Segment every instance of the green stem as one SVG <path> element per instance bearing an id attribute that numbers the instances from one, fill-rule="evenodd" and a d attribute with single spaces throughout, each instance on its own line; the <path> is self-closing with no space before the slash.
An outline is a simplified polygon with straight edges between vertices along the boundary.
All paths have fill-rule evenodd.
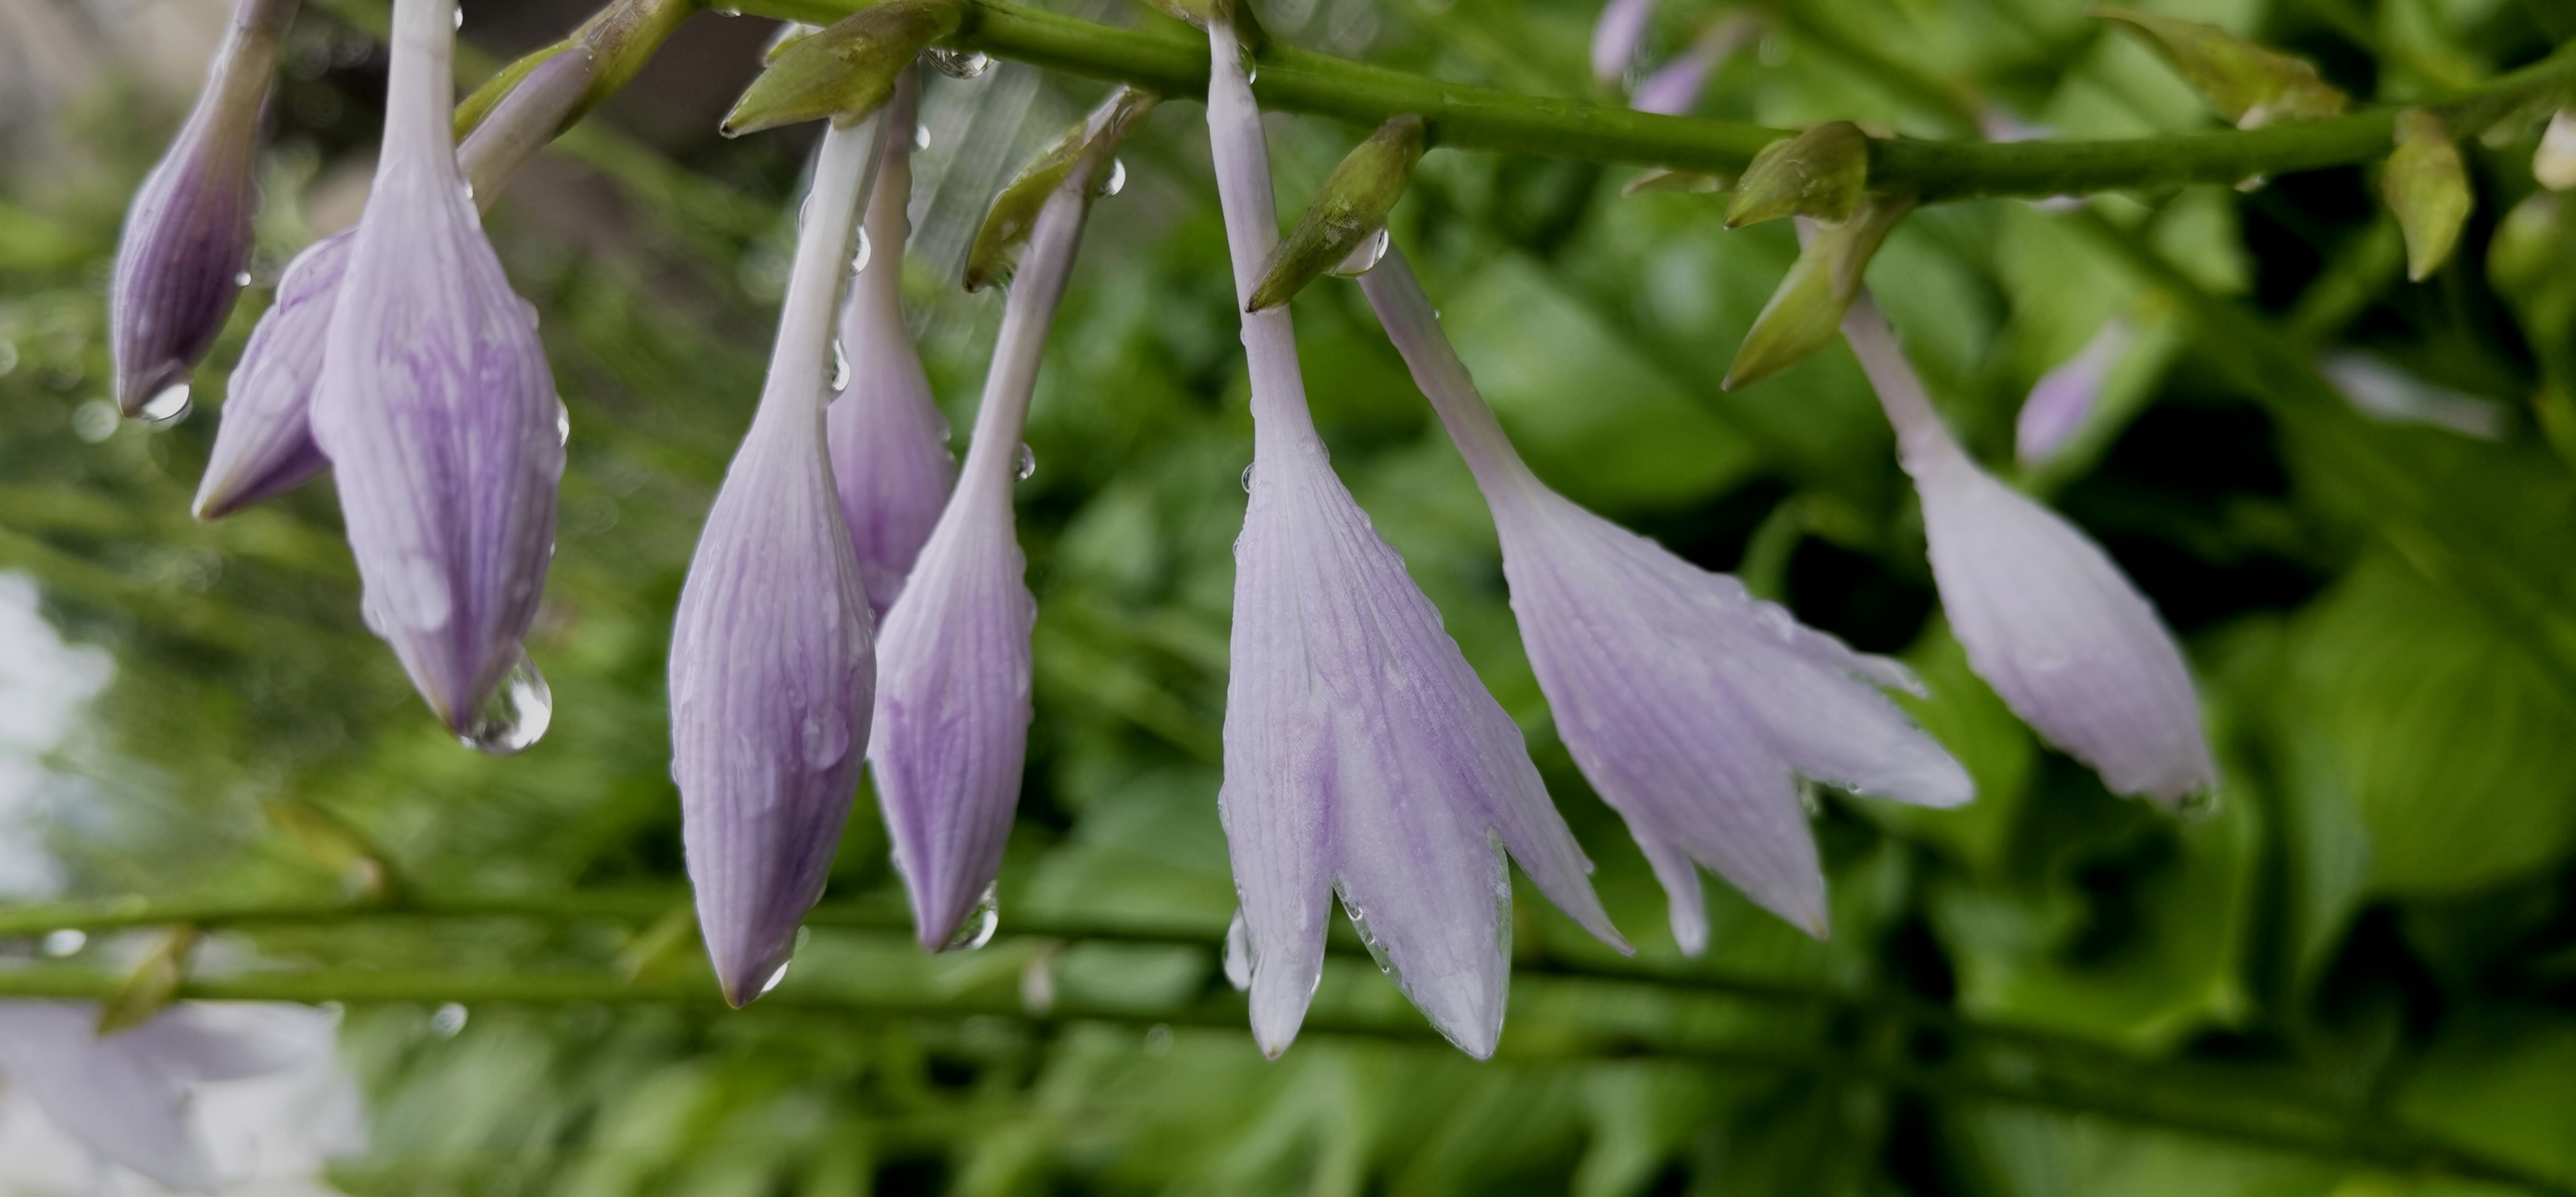
<path id="1" fill-rule="evenodd" d="M 1428 78 L 1274 44 L 1260 52 L 1255 94 L 1269 108 L 1327 116 L 1366 129 L 1407 113 L 1425 118 L 1435 143 L 1450 147 L 1734 174 L 1741 171 L 1759 147 L 1787 133 L 1751 124 L 1640 113 L 1617 106 L 1526 95 Z M 2396 108 L 2379 108 L 2339 117 L 2261 127 L 2116 140 L 1997 143 L 1899 138 L 1872 143 L 1872 187 L 1930 202 L 1987 197 L 2083 194 L 2107 190 L 2157 190 L 2198 183 L 2234 184 L 2248 178 L 2366 162 L 2388 152 Z M 1150 32 L 1122 30 L 992 0 L 963 0 L 967 13 L 954 44 L 1053 70 L 1127 83 L 1175 96 L 1203 95 L 1208 78 L 1205 44 Z M 2576 78 L 2575 46 L 2435 109 L 2465 135 Z M 741 12 L 824 23 L 866 6 L 865 0 L 742 0 Z"/>

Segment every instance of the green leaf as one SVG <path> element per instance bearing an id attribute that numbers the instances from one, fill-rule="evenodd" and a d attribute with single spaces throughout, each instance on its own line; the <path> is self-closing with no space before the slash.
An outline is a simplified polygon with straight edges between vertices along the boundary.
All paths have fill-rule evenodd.
<path id="1" fill-rule="evenodd" d="M 2396 1098 L 2399 1117 L 2457 1143 L 2570 1184 L 2576 1179 L 2576 1060 L 2576 1023 L 2562 1014 L 2488 1009 L 2456 1013 Z"/>
<path id="2" fill-rule="evenodd" d="M 2194 86 L 2211 106 L 2240 128 L 2251 128 L 2276 121 L 2307 119 L 2343 113 L 2349 102 L 2346 94 L 2323 81 L 2311 63 L 2239 38 L 2217 26 L 2109 6 L 2097 6 L 2090 11 L 2095 18 L 2113 23 L 2136 36 Z"/>
<path id="3" fill-rule="evenodd" d="M 2439 118 L 2421 108 L 2403 111 L 2395 121 L 2395 149 L 2386 163 L 2381 178 L 2382 197 L 2398 218 L 2408 250 L 2408 277 L 2419 282 L 2449 258 L 2473 203 L 2460 153 Z"/>

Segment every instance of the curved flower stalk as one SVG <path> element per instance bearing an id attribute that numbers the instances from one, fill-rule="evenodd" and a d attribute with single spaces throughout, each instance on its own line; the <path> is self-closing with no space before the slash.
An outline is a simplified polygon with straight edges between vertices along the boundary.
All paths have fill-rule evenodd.
<path id="1" fill-rule="evenodd" d="M 1447 1038 L 1479 1059 L 1493 1052 L 1505 1013 L 1510 890 L 1503 852 L 1517 858 L 1538 888 L 1593 934 L 1626 950 L 1586 878 L 1590 865 L 1550 803 L 1515 724 L 1480 683 L 1431 605 L 1333 473 L 1306 406 L 1287 308 L 1245 314 L 1241 331 L 1251 370 L 1256 459 L 1237 567 L 1220 804 L 1244 920 L 1253 1035 L 1275 1057 L 1293 1040 L 1320 977 L 1330 892 L 1336 892 L 1393 980 Z M 1207 119 L 1239 298 L 1247 305 L 1278 232 L 1259 118 L 1229 22 L 1210 21 L 1212 70 Z"/>
<path id="2" fill-rule="evenodd" d="M 828 129 L 817 161 L 768 376 L 756 413 L 708 516 L 680 597 L 669 660 L 674 772 L 682 803 L 684 848 L 704 941 L 726 999 L 739 1008 L 766 991 L 784 972 L 802 916 L 819 899 L 849 811 L 868 737 L 876 667 L 871 612 L 837 494 L 823 429 L 830 333 L 859 215 L 879 162 L 883 118 Z"/>
<path id="3" fill-rule="evenodd" d="M 948 446 L 948 431 L 905 323 L 901 300 L 902 254 L 908 238 L 911 137 L 886 136 L 884 156 L 863 225 L 871 268 L 859 271 L 840 314 L 839 336 L 850 370 L 848 386 L 827 408 L 830 451 L 840 500 L 874 617 L 882 622 L 901 590 L 953 487 L 958 465 Z M 913 126 L 919 82 L 909 73 L 887 110 L 887 128 L 900 132 Z"/>
<path id="4" fill-rule="evenodd" d="M 1532 663 L 1570 752 L 1606 802 L 1620 812 L 1670 896 L 1674 938 L 1691 955 L 1703 951 L 1709 930 L 1695 862 L 1718 872 L 1759 904 L 1820 938 L 1828 932 L 1825 881 L 1796 788 L 1798 775 L 1926 806 L 1954 806 L 1970 800 L 1974 786 L 1961 766 L 1876 690 L 1881 686 L 1920 692 L 1920 684 L 1897 662 L 1859 654 L 1751 595 L 1732 577 L 1706 572 L 1553 492 L 1524 465 L 1441 330 L 1435 312 L 1400 252 L 1392 250 L 1360 280 L 1369 301 L 1467 461 L 1495 516 L 1513 605 Z"/>
<path id="5" fill-rule="evenodd" d="M 2118 364 L 2136 338 L 2127 320 L 2116 316 L 2107 321 L 2073 357 L 2046 372 L 2033 386 L 2016 419 L 2016 455 L 2025 468 L 2040 466 L 2054 459 L 2074 435 L 2090 420 L 2113 368 Z"/>
<path id="6" fill-rule="evenodd" d="M 215 54 L 208 81 L 175 141 L 141 187 L 131 205 L 115 262 L 109 312 L 116 399 L 123 414 L 168 420 L 185 412 L 188 376 L 218 336 L 243 283 L 242 273 L 251 251 L 255 192 L 252 171 L 261 113 L 277 63 L 281 39 L 295 12 L 295 0 L 235 0 L 229 31 Z"/>
<path id="7" fill-rule="evenodd" d="M 2113 792 L 2150 797 L 2171 809 L 2216 785 L 2216 769 L 2203 731 L 2198 698 L 2180 648 L 2148 602 L 2094 541 L 2061 517 L 1992 477 L 1970 459 L 1942 423 L 1879 310 L 1864 297 L 1844 316 L 1843 329 L 1897 432 L 1901 459 L 1921 497 L 1933 575 L 1950 623 L 1972 666 L 2018 716 L 2058 747 L 2095 768 Z"/>
<path id="8" fill-rule="evenodd" d="M 423 698 L 446 726 L 478 746 L 505 751 L 526 746 L 533 704 L 515 702 L 536 692 L 521 644 L 534 617 L 554 540 L 557 486 L 565 463 L 559 404 L 529 306 L 512 291 L 467 195 L 449 129 L 454 0 L 399 0 L 395 12 L 386 134 L 372 196 L 350 244 L 311 415 L 315 442 L 333 462 L 369 625 L 393 647 Z"/>
<path id="9" fill-rule="evenodd" d="M 1113 150 L 1128 126 L 1151 106 L 1150 96 L 1122 88 L 1085 122 L 1079 156 L 1043 198 L 1012 284 L 965 463 L 956 486 L 885 624 L 873 738 L 869 747 L 871 770 L 924 948 L 980 943 L 990 930 L 990 899 L 1021 787 L 1031 707 L 1031 638 L 1036 612 L 1015 530 L 1011 491 L 1023 461 L 1022 433 L 1049 329 L 1070 275 L 1090 205 L 1111 169 Z M 988 917 L 965 926 L 981 906 Z"/>

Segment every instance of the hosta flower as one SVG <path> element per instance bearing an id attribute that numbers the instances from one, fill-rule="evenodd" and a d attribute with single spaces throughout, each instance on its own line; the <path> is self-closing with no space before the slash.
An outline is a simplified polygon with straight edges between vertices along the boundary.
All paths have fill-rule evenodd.
<path id="1" fill-rule="evenodd" d="M 1499 1036 L 1507 991 L 1510 886 L 1503 852 L 1519 860 L 1535 885 L 1594 935 L 1625 948 L 1585 877 L 1590 866 L 1551 804 L 1515 724 L 1479 682 L 1431 604 L 1334 474 L 1306 406 L 1287 308 L 1245 314 L 1241 330 L 1250 365 L 1256 455 L 1244 528 L 1239 540 L 1220 805 L 1242 908 L 1254 1037 L 1274 1057 L 1293 1040 L 1320 976 L 1330 895 L 1336 892 L 1389 974 L 1440 1031 L 1473 1056 L 1489 1056 Z M 1261 128 L 1230 23 L 1210 22 L 1213 67 L 1207 118 L 1239 298 L 1248 303 L 1278 232 Z"/>
<path id="2" fill-rule="evenodd" d="M 2056 746 L 2095 768 L 2111 790 L 2173 805 L 2216 784 L 2216 770 L 2201 724 L 2198 697 L 2180 649 L 2148 602 L 2094 541 L 2058 515 L 1995 479 L 1971 460 L 1942 423 L 1882 315 L 1864 299 L 1846 314 L 1843 329 L 1897 431 L 1901 458 L 1921 497 L 1932 569 L 1951 626 L 1972 667 L 2023 720 Z"/>
<path id="3" fill-rule="evenodd" d="M 948 432 L 906 326 L 901 301 L 901 268 L 908 231 L 906 208 L 910 194 L 910 137 L 890 135 L 864 223 L 871 268 L 861 270 L 852 283 L 840 317 L 840 338 L 849 368 L 848 386 L 827 408 L 829 443 L 840 499 L 874 615 L 882 620 L 902 588 L 954 484 L 958 466 L 947 445 Z M 888 128 L 911 128 L 917 84 L 907 84 L 888 107 Z"/>
<path id="4" fill-rule="evenodd" d="M 312 411 L 314 440 L 332 461 L 370 627 L 393 647 L 422 696 L 446 726 L 481 745 L 525 747 L 516 712 L 497 709 L 528 688 L 510 675 L 527 668 L 521 644 L 534 617 L 554 540 L 557 486 L 564 464 L 558 401 L 529 306 L 513 292 L 482 229 L 457 163 L 450 124 L 454 0 L 400 0 L 395 8 L 385 136 L 371 198 L 350 244 Z"/>
<path id="5" fill-rule="evenodd" d="M 1659 67 L 1639 83 L 1631 95 L 1631 106 L 1634 110 L 1684 117 L 1697 107 L 1709 77 L 1737 52 L 1759 35 L 1761 27 L 1757 17 L 1737 12 L 1710 24 L 1683 53 Z"/>
<path id="6" fill-rule="evenodd" d="M 1361 281 L 1372 305 L 1468 462 L 1495 516 L 1513 605 L 1536 675 L 1556 715 L 1559 735 L 1604 800 L 1621 813 L 1669 894 L 1675 940 L 1694 955 L 1706 945 L 1707 921 L 1695 863 L 1713 869 L 1766 908 L 1819 937 L 1827 931 L 1825 882 L 1797 790 L 1799 776 L 1929 806 L 1967 802 L 1974 789 L 1964 770 L 1878 691 L 1879 686 L 1919 689 L 1901 665 L 1855 652 L 1746 592 L 1733 578 L 1698 569 L 1649 540 L 1594 515 L 1547 488 L 1521 461 L 1457 357 L 1401 253 L 1392 249 Z"/>
<path id="7" fill-rule="evenodd" d="M 239 291 L 250 250 L 255 196 L 252 169 L 262 105 L 269 91 L 282 35 L 294 12 L 294 0 L 235 0 L 230 29 L 216 52 L 206 85 L 175 142 L 142 185 L 131 205 L 114 266 L 110 308 L 110 337 L 118 405 L 127 415 L 174 416 L 186 406 L 184 389 L 191 370 L 213 345 Z"/>
<path id="8" fill-rule="evenodd" d="M 2054 458 L 2076 432 L 2090 419 L 2110 374 L 2135 338 L 2126 320 L 2115 317 L 2105 323 L 2076 355 L 2045 373 L 2034 386 L 2020 410 L 2016 424 L 2016 453 L 2024 467 L 2040 465 Z"/>
<path id="9" fill-rule="evenodd" d="M 1069 277 L 1091 200 L 1112 167 L 1111 153 L 1127 127 L 1151 105 L 1143 93 L 1121 90 L 1084 122 L 1070 170 L 1052 171 L 1046 158 L 1004 193 L 1035 185 L 1045 191 L 1013 279 L 969 449 L 957 486 L 884 624 L 874 732 L 869 751 L 872 775 L 913 905 L 920 942 L 934 951 L 952 942 L 994 885 L 1021 784 L 1031 706 L 1031 642 L 1036 604 L 1024 581 L 1024 559 L 1015 537 L 1012 489 L 1023 462 L 1022 432 L 1049 328 Z M 962 939 L 977 942 L 990 925 L 964 927 Z"/>
<path id="10" fill-rule="evenodd" d="M 846 820 L 867 742 L 875 673 L 871 612 L 836 492 L 824 434 L 825 375 L 834 305 L 850 259 L 859 205 L 878 162 L 881 119 L 828 130 L 818 158 L 768 377 L 754 417 L 707 518 L 680 597 L 669 658 L 674 771 L 682 802 L 683 842 L 703 937 L 724 995 L 737 1007 L 760 995 L 783 973 L 802 916 L 820 896 Z"/>
<path id="11" fill-rule="evenodd" d="M 1593 71 L 1597 80 L 1606 85 L 1617 83 L 1635 57 L 1653 11 L 1654 0 L 1606 0 L 1595 26 L 1590 54 Z"/>

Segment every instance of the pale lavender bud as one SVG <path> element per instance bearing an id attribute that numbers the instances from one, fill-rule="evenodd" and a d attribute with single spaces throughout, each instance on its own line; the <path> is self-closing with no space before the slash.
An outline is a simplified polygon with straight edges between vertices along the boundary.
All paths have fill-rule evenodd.
<path id="1" fill-rule="evenodd" d="M 532 691 L 522 642 L 534 617 L 554 540 L 557 486 L 564 466 L 561 412 L 530 307 L 512 289 L 480 224 L 457 161 L 450 125 L 454 0 L 397 0 L 385 136 L 371 199 L 351 241 L 312 407 L 314 440 L 333 463 L 369 625 L 393 647 L 420 693 L 445 725 L 482 748 L 512 751 L 530 742 L 512 701 Z"/>
<path id="2" fill-rule="evenodd" d="M 1968 457 L 1944 426 L 1881 314 L 1864 298 L 1845 315 L 1844 331 L 1898 433 L 1901 458 L 1921 497 L 1934 578 L 1953 631 L 1973 668 L 2022 719 L 2053 744 L 2095 768 L 2114 793 L 2148 796 L 2172 808 L 2216 785 L 2217 773 L 2203 729 L 2198 698 L 2180 648 L 2146 599 L 2092 540 L 2060 516 L 1993 478 Z"/>
<path id="3" fill-rule="evenodd" d="M 263 103 L 269 91 L 282 35 L 294 12 L 294 0 L 236 0 L 228 33 L 216 52 L 206 86 L 177 138 L 135 195 L 116 257 L 109 310 L 116 397 L 124 414 L 167 418 L 185 410 L 185 387 L 191 370 L 213 345 L 238 294 L 251 247 L 255 195 L 252 169 Z"/>
<path id="4" fill-rule="evenodd" d="M 2358 412 L 2383 423 L 2428 425 L 2476 439 L 2499 440 L 2504 434 L 2509 416 L 2506 407 L 2496 401 L 2432 384 L 2376 357 L 2356 351 L 2344 350 L 2325 354 L 2318 369 Z"/>
<path id="5" fill-rule="evenodd" d="M 2089 421 L 2110 374 L 2135 339 L 2127 320 L 2115 317 L 2107 321 L 2073 357 L 2046 372 L 2034 386 L 2020 410 L 2016 424 L 2017 458 L 2024 467 L 2036 467 L 2054 458 L 2073 435 Z"/>
<path id="6" fill-rule="evenodd" d="M 1894 661 L 1859 654 L 1748 593 L 1734 578 L 1705 571 L 1554 493 L 1526 467 L 1476 389 L 1400 251 L 1392 249 L 1361 281 L 1373 308 L 1467 460 L 1495 515 L 1514 610 L 1535 672 L 1557 718 L 1558 734 L 1601 797 L 1622 815 L 1670 896 L 1672 929 L 1683 950 L 1696 955 L 1706 944 L 1707 920 L 1695 863 L 1718 872 L 1761 905 L 1820 938 L 1827 930 L 1825 881 L 1797 789 L 1800 776 L 1929 806 L 1955 806 L 1971 798 L 1974 786 L 1959 764 L 1878 692 L 1879 685 L 1919 691 L 1919 684 Z"/>
<path id="7" fill-rule="evenodd" d="M 917 84 L 909 73 L 888 109 L 884 159 L 864 223 L 869 265 L 854 278 L 840 317 L 840 339 L 849 369 L 848 387 L 827 407 L 829 439 L 839 496 L 875 617 L 882 620 L 900 592 L 952 489 L 958 468 L 948 445 L 948 432 L 905 323 L 901 299 L 902 254 L 907 239 L 911 138 L 900 132 L 912 127 Z"/>
<path id="8" fill-rule="evenodd" d="M 344 231 L 315 243 L 292 261 L 279 283 L 274 303 L 258 322 L 229 383 L 211 453 L 194 504 L 195 518 L 211 521 L 294 488 L 326 469 L 330 463 L 314 442 L 310 425 L 310 398 L 322 372 L 325 345 L 353 234 Z"/>
<path id="9" fill-rule="evenodd" d="M 1333 473 L 1306 406 L 1287 306 L 1242 316 L 1252 387 L 1256 461 L 1237 565 L 1220 805 L 1243 914 L 1253 1034 L 1273 1057 L 1292 1042 L 1319 980 L 1330 897 L 1336 891 L 1389 975 L 1442 1033 L 1475 1057 L 1490 1055 L 1499 1036 L 1507 992 L 1510 889 L 1503 852 L 1518 860 L 1539 889 L 1593 934 L 1626 950 L 1586 878 L 1590 866 L 1548 798 L 1516 725 L 1480 683 L 1430 603 Z M 1261 125 L 1230 23 L 1209 24 L 1213 64 L 1207 119 L 1239 301 L 1248 304 L 1278 233 Z"/>
<path id="10" fill-rule="evenodd" d="M 674 773 L 682 801 L 684 848 L 702 935 L 727 1001 L 741 1007 L 775 984 L 786 966 L 802 916 L 820 896 L 844 827 L 867 742 L 876 669 L 871 614 L 836 491 L 824 433 L 825 373 L 834 308 L 849 264 L 859 208 L 879 161 L 880 116 L 824 133 L 768 376 L 756 414 L 710 511 L 681 594 L 669 656 Z"/>
<path id="11" fill-rule="evenodd" d="M 1606 0 L 1595 27 L 1591 49 L 1591 62 L 1595 78 L 1604 85 L 1616 85 L 1635 57 L 1653 11 L 1654 0 Z"/>
<path id="12" fill-rule="evenodd" d="M 1750 14 L 1734 13 L 1710 24 L 1683 53 L 1660 67 L 1638 84 L 1631 95 L 1631 107 L 1638 111 L 1678 116 L 1688 116 L 1698 105 L 1708 79 L 1722 65 L 1759 35 L 1762 24 Z"/>

